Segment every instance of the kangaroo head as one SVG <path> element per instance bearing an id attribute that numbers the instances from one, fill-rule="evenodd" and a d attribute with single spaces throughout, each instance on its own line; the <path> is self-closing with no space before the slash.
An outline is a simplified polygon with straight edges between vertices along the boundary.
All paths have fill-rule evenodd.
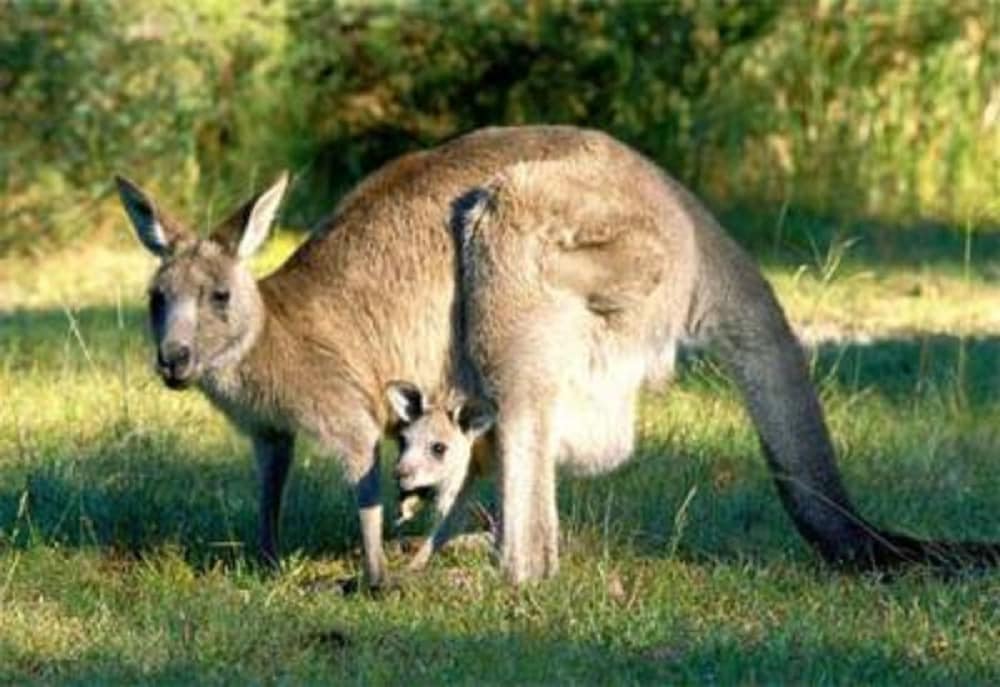
<path id="1" fill-rule="evenodd" d="M 287 175 L 283 174 L 271 187 L 251 199 L 216 227 L 207 238 L 201 238 L 161 210 L 143 190 L 122 176 L 116 178 L 121 201 L 140 241 L 161 262 L 149 286 L 149 317 L 156 350 L 156 369 L 168 387 L 177 389 L 189 386 L 206 374 L 237 362 L 252 345 L 262 326 L 264 311 L 257 284 L 244 262 L 264 243 L 287 184 Z"/>
<path id="2" fill-rule="evenodd" d="M 496 413 L 493 405 L 484 399 L 470 399 L 452 391 L 441 404 L 430 401 L 420 388 L 410 383 L 397 381 L 389 384 L 386 389 L 386 397 L 397 420 L 397 435 L 401 450 L 394 474 L 403 494 L 432 488 L 441 494 L 455 495 L 461 487 L 468 473 L 474 442 L 494 425 Z"/>

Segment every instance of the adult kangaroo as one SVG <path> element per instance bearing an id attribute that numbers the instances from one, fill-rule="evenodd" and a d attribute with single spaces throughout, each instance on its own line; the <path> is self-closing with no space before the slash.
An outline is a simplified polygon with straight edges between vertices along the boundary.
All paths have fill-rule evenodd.
<path id="1" fill-rule="evenodd" d="M 281 498 L 297 432 L 305 432 L 342 461 L 358 500 L 367 581 L 375 586 L 385 579 L 377 443 L 390 419 L 382 391 L 390 380 L 406 379 L 425 389 L 443 388 L 456 381 L 484 390 L 498 407 L 496 446 L 501 500 L 500 561 L 507 578 L 516 583 L 551 574 L 558 568 L 555 464 L 560 458 L 581 470 L 599 473 L 621 462 L 631 453 L 636 394 L 641 383 L 670 370 L 676 340 L 690 337 L 712 343 L 742 392 L 784 505 L 800 533 L 829 561 L 868 569 L 913 561 L 944 565 L 964 561 L 995 561 L 1000 548 L 992 544 L 924 541 L 875 528 L 858 514 L 845 491 L 821 410 L 802 353 L 770 288 L 752 262 L 692 195 L 641 155 L 599 131 L 549 126 L 484 129 L 391 162 L 361 183 L 278 271 L 256 283 L 242 263 L 266 238 L 285 186 L 284 177 L 201 239 L 168 215 L 134 183 L 118 178 L 121 199 L 142 243 L 162 260 L 150 287 L 150 313 L 160 375 L 171 388 L 196 385 L 252 440 L 260 474 L 260 553 L 274 562 Z"/>

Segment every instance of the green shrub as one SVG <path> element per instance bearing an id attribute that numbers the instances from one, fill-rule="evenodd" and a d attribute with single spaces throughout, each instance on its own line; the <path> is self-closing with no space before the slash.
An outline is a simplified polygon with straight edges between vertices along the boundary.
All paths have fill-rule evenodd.
<path id="1" fill-rule="evenodd" d="M 152 182 L 171 201 L 184 206 L 202 179 L 216 180 L 241 144 L 238 136 L 247 129 L 239 118 L 245 102 L 252 104 L 258 67 L 281 54 L 282 21 L 259 11 L 242 10 L 234 14 L 225 0 L 174 3 L 164 0 L 133 3 L 122 0 L 10 2 L 0 6 L 0 88 L 4 92 L 0 102 L 0 175 L 4 200 L 0 201 L 0 251 L 37 244 L 38 239 L 64 241 L 102 223 L 102 199 L 111 191 L 111 175 L 118 170 Z"/>
<path id="2" fill-rule="evenodd" d="M 773 3 L 599 2 L 497 0 L 337 6 L 320 0 L 300 0 L 289 7 L 288 83 L 299 89 L 294 120 L 302 125 L 287 137 L 305 144 L 315 196 L 329 198 L 385 159 L 480 126 L 545 122 L 573 123 L 607 129 L 660 160 L 687 179 L 693 176 L 705 135 L 701 110 L 719 78 L 719 63 L 725 53 L 764 34 L 778 12 Z"/>
<path id="3" fill-rule="evenodd" d="M 565 122 L 604 128 L 640 148 L 706 196 L 715 207 L 752 207 L 770 217 L 789 205 L 817 214 L 907 222 L 925 216 L 956 223 L 997 224 L 1000 212 L 1000 4 L 974 0 L 909 2 L 656 2 L 556 0 L 439 0 L 432 2 L 328 2 L 324 0 L 200 1 L 11 1 L 0 6 L 0 180 L 0 252 L 75 237 L 121 218 L 108 200 L 114 170 L 130 173 L 184 210 L 197 204 L 196 220 L 206 219 L 281 167 L 291 167 L 299 177 L 283 221 L 302 227 L 329 207 L 343 190 L 388 158 L 488 123 Z"/>

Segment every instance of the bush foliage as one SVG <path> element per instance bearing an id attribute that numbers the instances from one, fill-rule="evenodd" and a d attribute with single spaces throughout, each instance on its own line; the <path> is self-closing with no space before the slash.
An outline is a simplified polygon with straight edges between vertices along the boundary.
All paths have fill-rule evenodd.
<path id="1" fill-rule="evenodd" d="M 408 2 L 165 0 L 14 0 L 0 6 L 0 143 L 0 252 L 85 235 L 119 217 L 109 202 L 111 173 L 124 170 L 168 199 L 201 222 L 284 166 L 300 175 L 284 221 L 304 227 L 362 175 L 398 154 L 489 123 L 566 122 L 604 128 L 637 146 L 709 198 L 715 207 L 750 204 L 759 208 L 802 206 L 813 212 L 901 221 L 929 217 L 961 223 L 995 224 L 1000 211 L 1000 4 L 974 0 L 906 2 L 629 2 L 510 0 Z"/>

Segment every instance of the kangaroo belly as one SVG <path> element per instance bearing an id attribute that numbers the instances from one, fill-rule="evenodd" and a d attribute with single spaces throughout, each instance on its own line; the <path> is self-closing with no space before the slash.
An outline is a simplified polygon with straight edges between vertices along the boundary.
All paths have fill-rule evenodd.
<path id="1" fill-rule="evenodd" d="M 597 342 L 590 348 L 588 358 L 583 364 L 567 366 L 565 382 L 562 386 L 556 413 L 556 430 L 558 434 L 559 462 L 575 474 L 594 475 L 613 470 L 629 458 L 633 452 L 637 393 L 645 373 L 646 360 L 639 352 L 623 351 L 606 342 Z"/>

